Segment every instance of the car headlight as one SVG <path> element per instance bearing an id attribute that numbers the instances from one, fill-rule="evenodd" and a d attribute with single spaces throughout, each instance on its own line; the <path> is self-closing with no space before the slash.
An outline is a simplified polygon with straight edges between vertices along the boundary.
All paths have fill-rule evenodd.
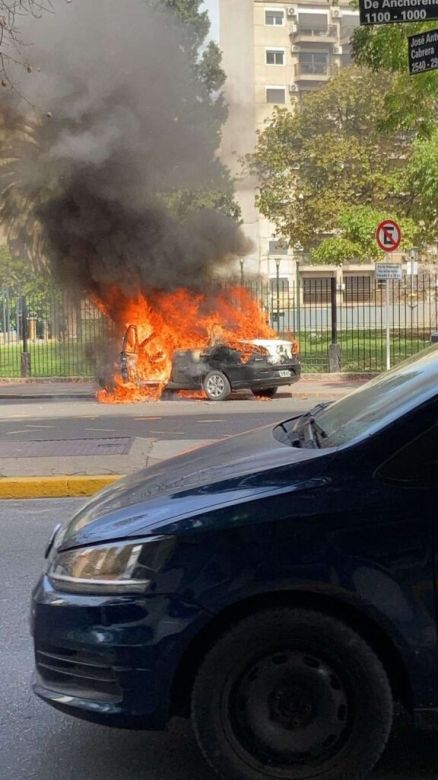
<path id="1" fill-rule="evenodd" d="M 124 593 L 144 593 L 151 581 L 161 569 L 171 554 L 176 540 L 172 537 L 151 537 L 144 540 L 129 542 L 115 542 L 70 550 L 56 554 L 49 566 L 47 574 L 54 588 L 58 590 L 81 593 L 110 595 Z"/>

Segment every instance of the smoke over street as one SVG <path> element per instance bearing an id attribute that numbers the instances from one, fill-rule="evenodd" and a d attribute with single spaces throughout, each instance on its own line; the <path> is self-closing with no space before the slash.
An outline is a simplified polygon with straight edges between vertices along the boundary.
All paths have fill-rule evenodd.
<path id="1" fill-rule="evenodd" d="M 17 92 L 4 92 L 1 131 L 5 140 L 1 175 L 3 192 L 1 214 L 16 252 L 46 255 L 56 279 L 68 288 L 106 299 L 106 291 L 115 287 L 125 295 L 183 287 L 200 288 L 227 267 L 231 259 L 248 251 L 248 243 L 235 222 L 220 213 L 204 209 L 182 222 L 173 218 L 166 204 L 174 190 L 220 186 L 224 172 L 216 156 L 218 134 L 214 110 L 205 87 L 194 74 L 183 31 L 173 14 L 154 2 L 108 0 L 55 1 L 53 14 L 45 14 L 42 19 L 22 18 L 21 37 L 33 44 L 24 52 L 33 66 L 30 74 L 17 66 L 10 73 Z"/>

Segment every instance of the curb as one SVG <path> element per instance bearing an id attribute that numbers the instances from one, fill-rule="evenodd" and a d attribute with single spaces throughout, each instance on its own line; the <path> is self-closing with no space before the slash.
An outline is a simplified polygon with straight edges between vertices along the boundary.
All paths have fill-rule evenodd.
<path id="1" fill-rule="evenodd" d="M 51 394 L 21 394 L 17 393 L 13 394 L 3 394 L 0 387 L 0 401 L 9 400 L 47 400 L 54 399 L 64 401 L 75 401 L 79 399 L 96 400 L 94 394 L 79 393 L 59 394 L 55 395 Z"/>
<path id="2" fill-rule="evenodd" d="M 60 476 L 8 477 L 0 478 L 0 499 L 60 498 L 91 496 L 124 476 L 122 475 L 108 475 L 78 476 L 58 475 Z"/>

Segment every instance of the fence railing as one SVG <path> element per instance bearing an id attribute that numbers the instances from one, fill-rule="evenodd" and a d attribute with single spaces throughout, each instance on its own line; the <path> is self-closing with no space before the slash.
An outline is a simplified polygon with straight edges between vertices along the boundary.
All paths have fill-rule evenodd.
<path id="1" fill-rule="evenodd" d="M 268 290 L 264 284 L 252 283 L 251 288 L 254 296 L 263 302 L 271 323 L 280 336 L 293 334 L 299 341 L 303 370 L 311 372 L 325 372 L 331 370 L 341 370 L 347 372 L 377 372 L 386 368 L 386 339 L 387 325 L 386 282 L 378 282 L 374 276 L 345 276 L 341 285 L 332 277 L 299 278 L 290 283 L 283 279 L 271 279 Z M 429 345 L 432 333 L 438 330 L 438 274 L 428 274 L 420 276 L 408 276 L 399 281 L 391 280 L 389 284 L 389 323 L 391 364 L 394 365 Z"/>
<path id="2" fill-rule="evenodd" d="M 98 364 L 112 336 L 112 326 L 108 319 L 103 316 L 89 300 L 73 301 L 61 293 L 27 296 L 13 295 L 4 290 L 0 294 L 0 377 L 11 378 L 23 376 L 84 378 L 95 376 Z"/>
<path id="3" fill-rule="evenodd" d="M 373 276 L 345 277 L 340 287 L 333 278 L 298 278 L 292 284 L 283 279 L 272 279 L 268 282 L 241 280 L 263 309 L 267 320 L 281 337 L 294 337 L 299 340 L 303 370 L 310 372 L 337 370 L 348 372 L 377 372 L 386 368 L 386 350 L 387 316 L 385 283 L 378 283 Z M 0 288 L 0 378 L 11 378 L 23 376 L 46 377 L 93 377 L 99 374 L 100 367 L 108 364 L 108 355 L 114 354 L 115 329 L 89 300 L 73 301 L 63 294 L 28 296 L 13 295 Z M 395 364 L 429 345 L 432 332 L 438 331 L 438 275 L 428 274 L 389 282 L 389 323 L 391 364 Z"/>

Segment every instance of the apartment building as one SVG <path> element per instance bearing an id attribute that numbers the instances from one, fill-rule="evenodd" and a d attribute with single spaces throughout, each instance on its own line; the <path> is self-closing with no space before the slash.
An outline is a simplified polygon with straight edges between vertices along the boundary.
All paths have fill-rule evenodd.
<path id="1" fill-rule="evenodd" d="M 295 110 L 303 94 L 322 85 L 343 66 L 351 63 L 350 40 L 353 30 L 359 23 L 358 12 L 350 7 L 350 0 L 341 0 L 337 3 L 306 0 L 295 3 L 282 0 L 219 0 L 220 22 L 220 44 L 223 54 L 223 67 L 227 74 L 226 95 L 229 107 L 229 118 L 224 130 L 221 153 L 224 161 L 237 177 L 237 196 L 242 208 L 245 231 L 254 242 L 254 252 L 244 261 L 248 270 L 274 280 L 278 272 L 284 281 L 296 278 L 296 259 L 302 259 L 299 248 L 285 249 L 274 238 L 275 227 L 261 216 L 254 205 L 256 183 L 251 177 L 240 175 L 242 158 L 254 149 L 257 130 L 262 130 L 276 105 Z"/>

